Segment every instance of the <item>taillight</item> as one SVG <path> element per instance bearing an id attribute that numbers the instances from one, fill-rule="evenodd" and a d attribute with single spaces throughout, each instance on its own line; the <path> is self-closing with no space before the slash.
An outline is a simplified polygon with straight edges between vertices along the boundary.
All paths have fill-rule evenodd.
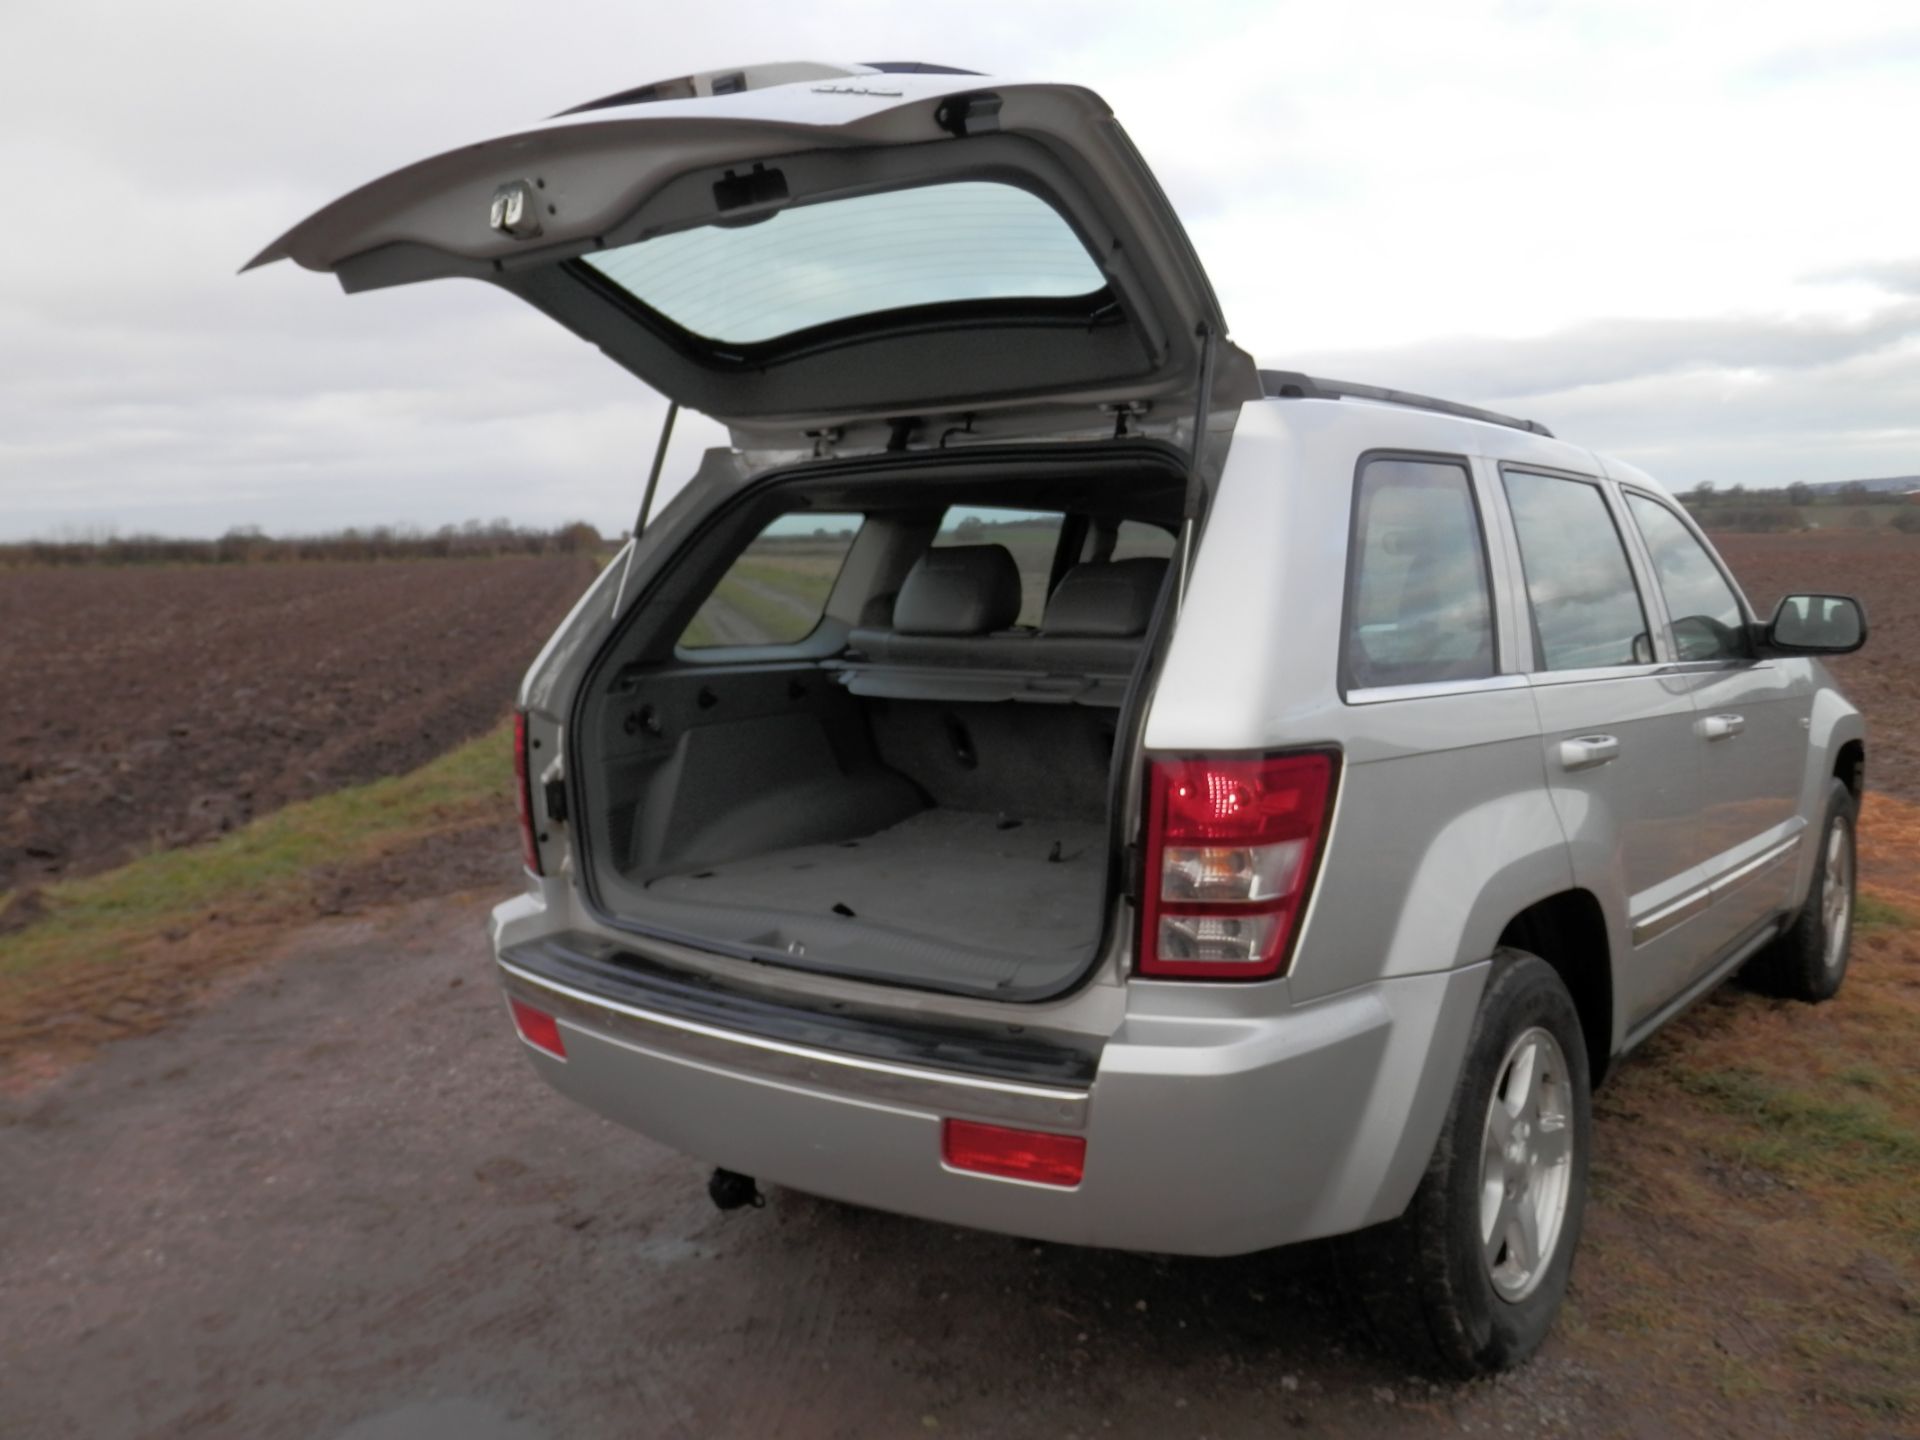
<path id="1" fill-rule="evenodd" d="M 526 713 L 515 711 L 513 747 L 516 804 L 525 866 L 535 876 L 543 874 L 533 818 L 529 756 L 528 752 L 529 740 Z"/>
<path id="2" fill-rule="evenodd" d="M 1312 883 L 1330 812 L 1336 761 L 1331 753 L 1314 751 L 1252 758 L 1151 759 L 1148 770 L 1148 815 L 1139 969 L 1143 975 L 1203 979 L 1268 978 L 1284 969 L 1300 913 Z"/>
<path id="3" fill-rule="evenodd" d="M 942 1156 L 950 1168 L 1069 1188 L 1079 1185 L 1084 1172 L 1086 1144 L 1084 1137 L 1017 1129 L 948 1118 L 942 1128 Z"/>
<path id="4" fill-rule="evenodd" d="M 565 1046 L 555 1017 L 511 996 L 508 1002 L 518 1034 L 529 1044 L 560 1059 L 566 1059 Z"/>

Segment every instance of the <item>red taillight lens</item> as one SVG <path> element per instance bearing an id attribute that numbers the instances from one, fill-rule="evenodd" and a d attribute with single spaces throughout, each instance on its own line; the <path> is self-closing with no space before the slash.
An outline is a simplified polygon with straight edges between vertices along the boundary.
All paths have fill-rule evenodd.
<path id="1" fill-rule="evenodd" d="M 1256 758 L 1192 758 L 1149 761 L 1148 823 L 1139 966 L 1143 975 L 1211 979 L 1268 978 L 1283 969 L 1301 908 L 1312 883 L 1330 809 L 1336 758 L 1327 752 L 1303 752 Z"/>
<path id="2" fill-rule="evenodd" d="M 942 1154 L 946 1164 L 955 1169 L 1064 1187 L 1078 1186 L 1084 1173 L 1086 1142 L 1083 1137 L 1008 1128 L 948 1118 L 942 1125 Z"/>
<path id="3" fill-rule="evenodd" d="M 527 1043 L 560 1059 L 566 1059 L 565 1046 L 555 1017 L 516 999 L 509 998 L 510 1008 L 517 1031 Z"/>
<path id="4" fill-rule="evenodd" d="M 513 747 L 516 804 L 525 866 L 535 876 L 543 873 L 533 820 L 527 725 L 525 712 L 515 711 Z"/>

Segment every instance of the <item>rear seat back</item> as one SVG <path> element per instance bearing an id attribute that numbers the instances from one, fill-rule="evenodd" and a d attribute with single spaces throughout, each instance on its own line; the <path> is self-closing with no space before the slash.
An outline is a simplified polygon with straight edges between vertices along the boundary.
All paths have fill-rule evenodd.
<path id="1" fill-rule="evenodd" d="M 1111 562 L 1087 562 L 1074 567 L 1063 578 L 1050 598 L 1035 645 L 1040 665 L 1055 673 L 1126 674 L 1130 671 L 1147 628 L 1168 567 L 1164 559 L 1143 557 Z"/>
<path id="2" fill-rule="evenodd" d="M 845 683 L 856 692 L 905 698 L 1070 700 L 1116 705 L 1134 664 L 1166 573 L 1166 560 L 1145 558 L 1080 564 L 1068 572 L 1050 599 L 1039 632 L 1008 631 L 1021 607 L 1021 580 L 1010 552 L 1000 544 L 933 548 L 911 568 L 894 603 L 892 628 L 856 627 L 850 634 Z"/>
<path id="3" fill-rule="evenodd" d="M 849 635 L 849 646 L 874 662 L 886 664 L 1023 668 L 1022 650 L 1005 647 L 1025 645 L 1024 636 L 996 636 L 1016 621 L 1022 604 L 1022 582 L 1010 551 L 999 543 L 935 548 L 923 555 L 908 573 L 894 602 L 891 629 L 857 627 Z"/>

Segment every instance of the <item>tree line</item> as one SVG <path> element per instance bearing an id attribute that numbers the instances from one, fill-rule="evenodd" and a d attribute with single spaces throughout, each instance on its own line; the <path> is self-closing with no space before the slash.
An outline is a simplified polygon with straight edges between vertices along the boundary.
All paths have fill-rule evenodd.
<path id="1" fill-rule="evenodd" d="M 1909 534 L 1920 533 L 1920 503 L 1898 490 L 1875 490 L 1855 480 L 1830 491 L 1816 491 L 1811 485 L 1797 482 L 1783 487 L 1748 487 L 1739 483 L 1723 488 L 1705 481 L 1680 497 L 1688 509 L 1708 529 L 1757 533 L 1797 531 L 1816 527 L 1870 530 L 1883 527 Z M 1875 515 L 1881 506 L 1898 508 Z"/>
<path id="2" fill-rule="evenodd" d="M 179 538 L 138 534 L 0 543 L 0 566 L 58 566 L 172 564 L 244 564 L 319 561 L 399 560 L 597 553 L 609 547 L 595 526 L 581 521 L 547 529 L 516 526 L 503 519 L 445 525 L 430 531 L 404 526 L 353 527 L 312 535 L 272 536 L 253 526 L 236 527 L 213 539 Z"/>

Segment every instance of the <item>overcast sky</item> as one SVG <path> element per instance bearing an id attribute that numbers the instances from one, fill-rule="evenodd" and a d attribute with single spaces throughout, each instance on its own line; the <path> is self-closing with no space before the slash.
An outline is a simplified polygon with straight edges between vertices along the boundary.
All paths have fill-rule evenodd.
<path id="1" fill-rule="evenodd" d="M 283 264 L 236 279 L 237 267 L 290 224 L 345 190 L 412 159 L 530 123 L 580 100 L 674 74 L 767 59 L 918 59 L 1090 85 L 1110 101 L 1183 213 L 1224 302 L 1234 338 L 1264 363 L 1439 393 L 1540 418 L 1562 435 L 1641 463 L 1677 487 L 1920 473 L 1920 7 L 1906 3 L 1547 3 L 1440 4 L 974 3 L 962 6 L 743 0 L 699 4 L 339 0 L 324 7 L 195 0 L 146 5 L 79 0 L 0 2 L 0 181 L 0 536 L 217 531 L 245 523 L 281 531 L 497 517 L 544 525 L 581 516 L 613 532 L 630 522 L 663 402 L 520 302 L 485 286 L 446 282 L 346 298 L 331 279 Z M 693 424 L 674 458 L 679 472 L 716 432 Z"/>

